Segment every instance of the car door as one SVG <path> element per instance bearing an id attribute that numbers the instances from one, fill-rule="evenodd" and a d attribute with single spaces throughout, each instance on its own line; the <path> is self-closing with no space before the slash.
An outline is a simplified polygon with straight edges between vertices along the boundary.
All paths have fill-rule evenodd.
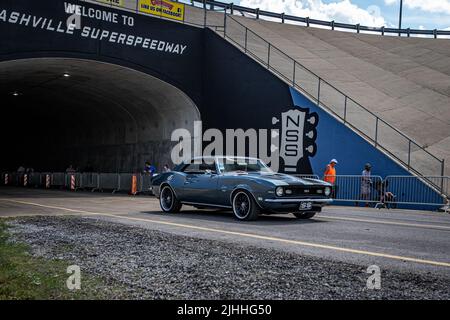
<path id="1" fill-rule="evenodd" d="M 218 203 L 222 206 L 230 206 L 230 199 L 231 193 L 234 189 L 236 185 L 236 179 L 228 174 L 223 174 L 218 177 L 218 188 L 217 199 Z"/>
<path id="2" fill-rule="evenodd" d="M 183 197 L 182 201 L 195 203 L 212 204 L 217 204 L 216 198 L 218 181 L 218 176 L 214 165 L 209 165 L 202 163 L 204 164 L 192 164 L 187 167 L 184 172 L 186 176 L 183 187 Z"/>

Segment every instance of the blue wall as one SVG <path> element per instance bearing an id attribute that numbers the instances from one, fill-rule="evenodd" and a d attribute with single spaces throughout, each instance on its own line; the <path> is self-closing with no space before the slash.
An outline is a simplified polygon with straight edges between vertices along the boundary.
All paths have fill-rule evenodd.
<path id="1" fill-rule="evenodd" d="M 410 173 L 373 146 L 357 134 L 323 110 L 293 88 L 291 87 L 291 93 L 294 105 L 301 108 L 307 108 L 312 112 L 316 112 L 319 117 L 316 140 L 317 148 L 316 154 L 310 158 L 313 173 L 322 177 L 325 168 L 331 159 L 336 158 L 339 163 L 336 167 L 337 175 L 360 175 L 366 162 L 372 164 L 372 175 L 377 175 L 383 178 L 390 175 L 412 176 Z M 399 186 L 388 186 L 389 190 L 397 196 L 399 201 L 402 199 L 407 202 L 420 202 L 429 201 L 432 203 L 440 203 L 441 197 L 426 185 L 416 180 L 408 189 L 399 188 Z M 399 205 L 399 208 L 427 210 L 434 210 L 437 206 L 423 205 Z M 404 194 L 405 190 L 410 190 L 413 194 Z M 347 203 L 335 203 L 338 204 L 349 204 Z"/>
<path id="2" fill-rule="evenodd" d="M 337 174 L 342 175 L 360 175 L 363 170 L 366 163 L 372 164 L 372 175 L 379 175 L 383 177 L 389 175 L 410 175 L 410 173 L 374 147 L 349 128 L 335 119 L 293 88 L 291 88 L 291 93 L 294 105 L 304 108 L 309 108 L 311 112 L 316 112 L 319 116 L 319 122 L 317 128 L 317 139 L 316 137 L 317 150 L 316 155 L 310 158 L 311 163 L 314 174 L 322 175 L 325 168 L 331 159 L 336 158 L 339 163 L 336 167 Z"/>

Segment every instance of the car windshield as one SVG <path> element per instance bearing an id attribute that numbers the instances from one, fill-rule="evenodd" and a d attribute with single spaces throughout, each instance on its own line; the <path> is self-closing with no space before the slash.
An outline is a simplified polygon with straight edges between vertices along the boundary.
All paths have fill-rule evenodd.
<path id="1" fill-rule="evenodd" d="M 248 158 L 239 158 L 226 157 L 222 158 L 218 158 L 218 164 L 220 171 L 224 173 L 231 172 L 259 172 L 272 173 L 273 171 L 265 165 L 262 161 L 258 159 Z"/>

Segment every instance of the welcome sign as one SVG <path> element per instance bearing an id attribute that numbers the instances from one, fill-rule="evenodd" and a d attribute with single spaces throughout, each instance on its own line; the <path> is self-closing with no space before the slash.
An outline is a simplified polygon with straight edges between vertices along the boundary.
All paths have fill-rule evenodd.
<path id="1" fill-rule="evenodd" d="M 179 21 L 184 21 L 185 4 L 174 2 L 167 0 L 139 0 L 139 11 L 145 13 L 153 15 L 171 19 Z"/>

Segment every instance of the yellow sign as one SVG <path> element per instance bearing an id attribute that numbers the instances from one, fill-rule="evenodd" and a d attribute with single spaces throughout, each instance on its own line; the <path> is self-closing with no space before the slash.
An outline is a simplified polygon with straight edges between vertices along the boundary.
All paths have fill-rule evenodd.
<path id="1" fill-rule="evenodd" d="M 119 6 L 123 7 L 124 5 L 124 0 L 96 0 L 99 2 L 111 4 L 117 6 Z"/>
<path id="2" fill-rule="evenodd" d="M 185 6 L 184 4 L 171 1 L 167 0 L 139 0 L 139 11 L 153 15 L 159 16 L 180 21 L 184 21 L 184 16 Z"/>

